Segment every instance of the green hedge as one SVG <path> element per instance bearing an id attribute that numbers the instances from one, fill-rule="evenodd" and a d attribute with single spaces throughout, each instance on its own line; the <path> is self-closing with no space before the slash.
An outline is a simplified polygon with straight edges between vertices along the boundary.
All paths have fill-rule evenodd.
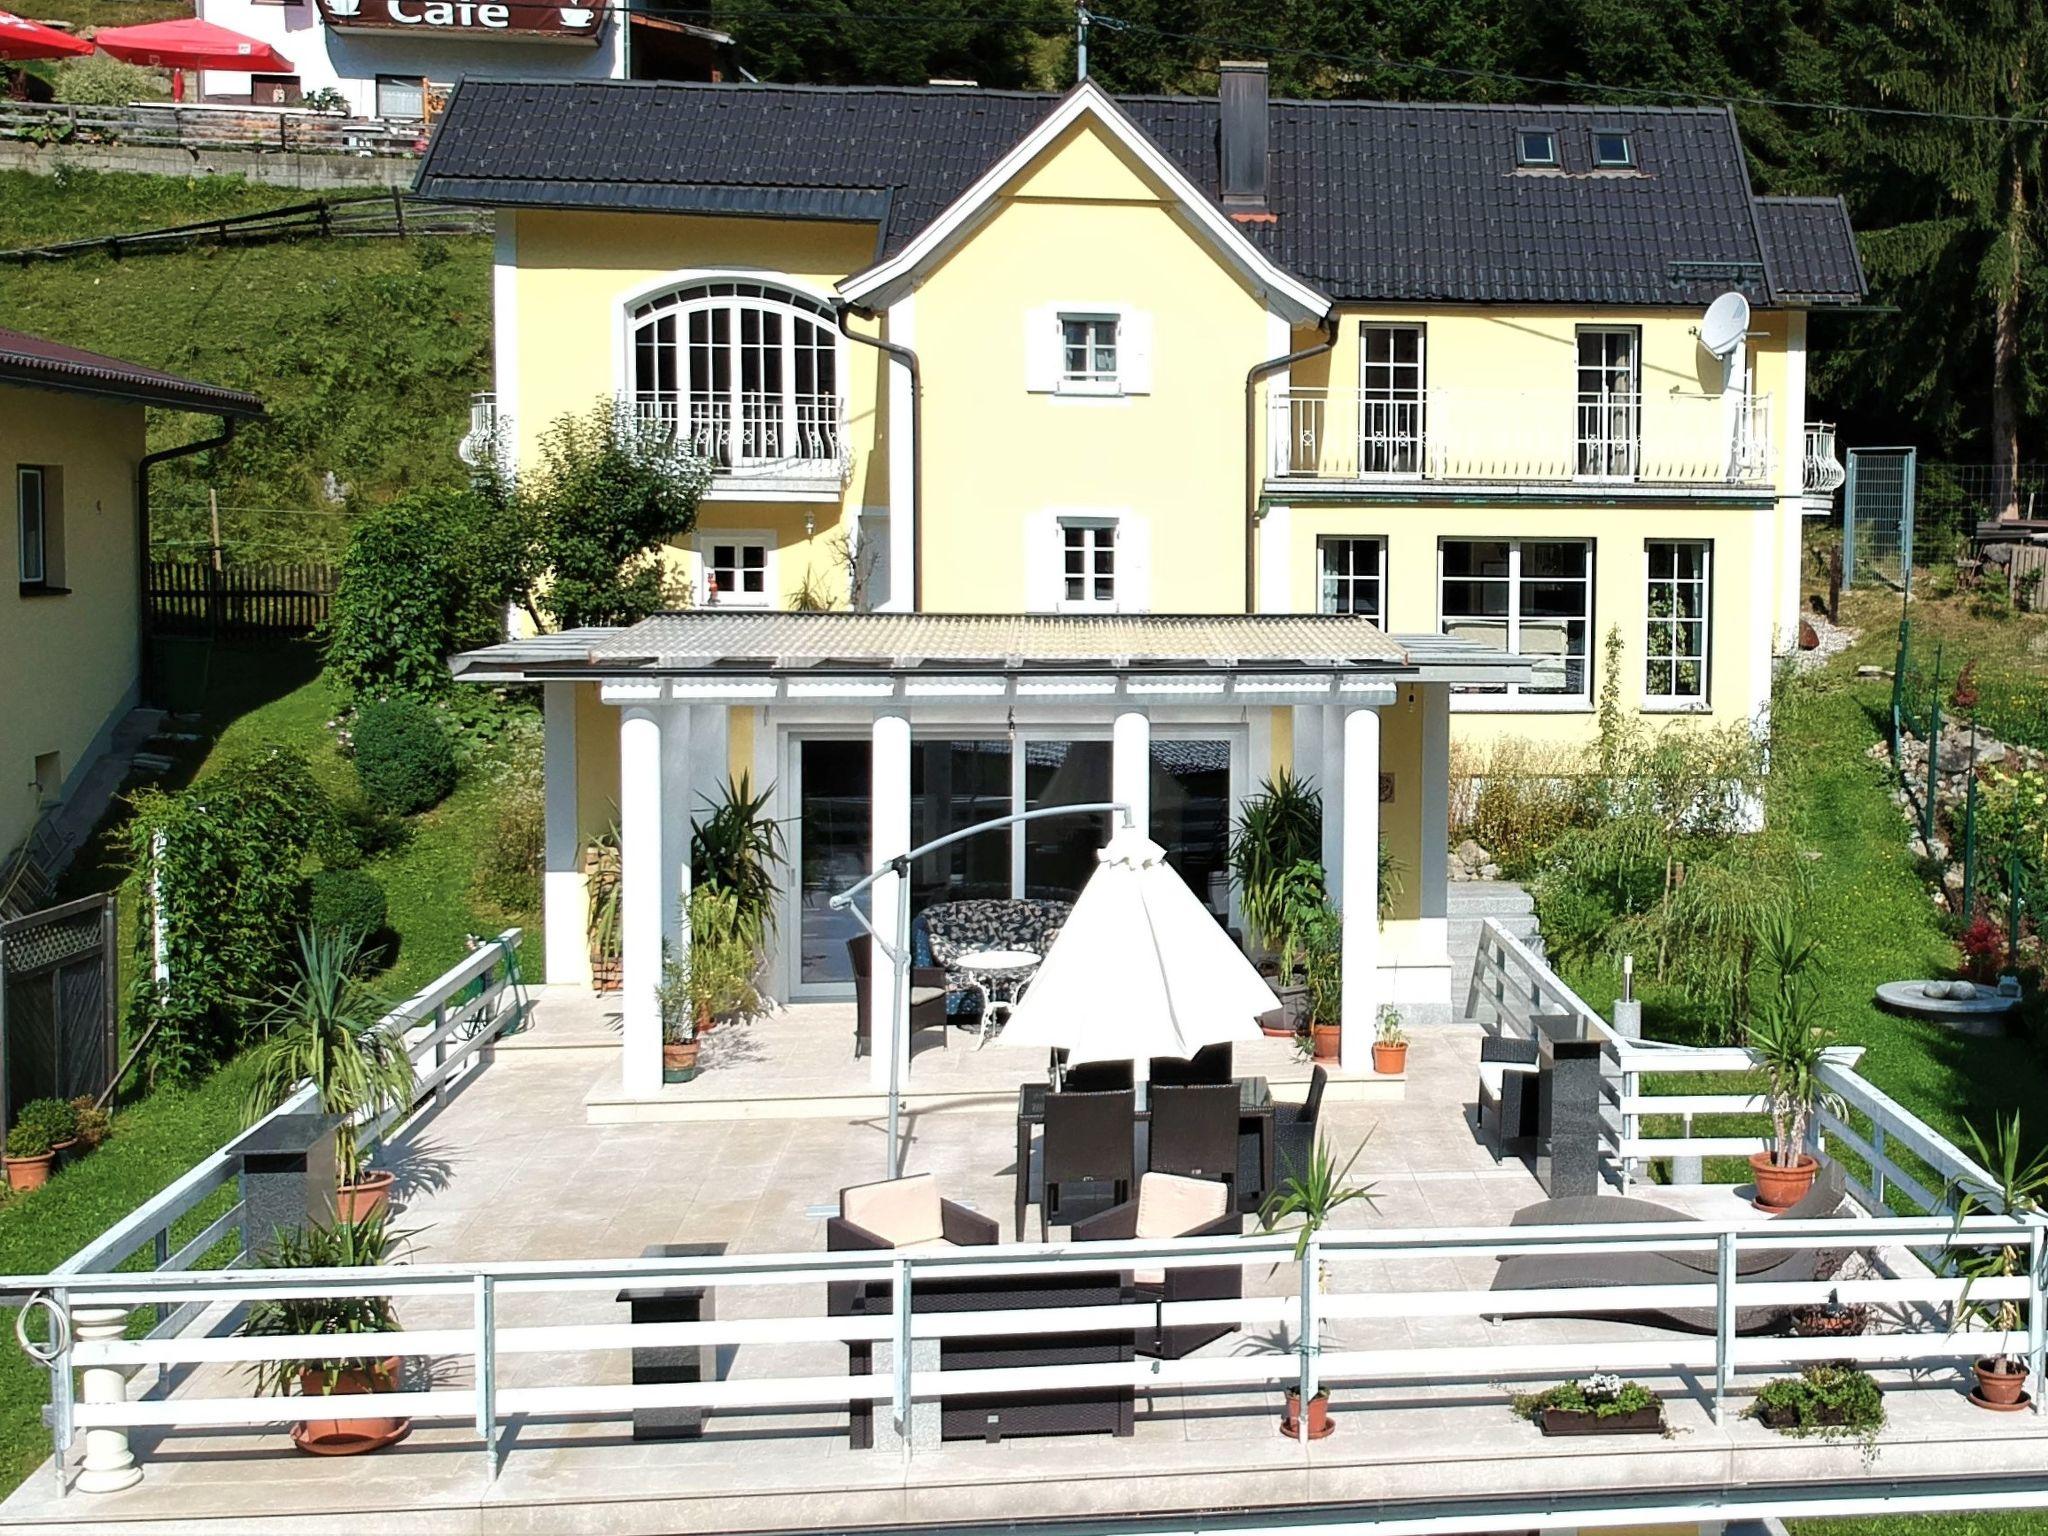
<path id="1" fill-rule="evenodd" d="M 359 712 L 353 731 L 356 772 L 368 801 L 378 810 L 407 816 L 439 803 L 454 787 L 458 773 L 451 739 L 434 710 L 414 699 L 400 698 L 366 704 Z"/>

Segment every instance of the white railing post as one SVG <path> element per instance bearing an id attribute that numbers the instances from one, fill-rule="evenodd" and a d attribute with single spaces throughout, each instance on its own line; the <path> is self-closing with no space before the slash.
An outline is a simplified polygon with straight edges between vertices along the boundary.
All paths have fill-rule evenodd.
<path id="1" fill-rule="evenodd" d="M 2028 1313 L 2028 1326 L 2032 1408 L 2037 1415 L 2043 1411 L 2043 1396 L 2048 1393 L 2048 1219 L 2036 1213 L 2031 1219 L 2032 1225 L 2029 1240 L 2030 1295 Z"/>
<path id="2" fill-rule="evenodd" d="M 1871 1189 L 1874 1203 L 1881 1210 L 1887 1206 L 1887 1192 L 1886 1169 L 1888 1157 L 1886 1130 L 1881 1120 L 1872 1115 L 1871 1120 L 1872 1133 L 1870 1143 L 1873 1152 Z"/>
<path id="3" fill-rule="evenodd" d="M 487 1466 L 487 1481 L 494 1481 L 500 1467 L 502 1449 L 496 1432 L 495 1309 L 494 1278 L 486 1273 L 478 1273 L 473 1280 L 474 1360 L 476 1406 L 476 1429 L 483 1442 Z"/>
<path id="4" fill-rule="evenodd" d="M 1321 1259 L 1319 1240 L 1311 1233 L 1303 1250 L 1300 1278 L 1300 1339 L 1299 1348 L 1297 1433 L 1304 1444 L 1308 1442 L 1313 1400 L 1320 1386 L 1317 1359 L 1320 1349 L 1320 1287 Z"/>
<path id="5" fill-rule="evenodd" d="M 75 1486 L 87 1493 L 115 1492 L 135 1485 L 143 1474 L 132 1453 L 125 1428 L 118 1427 L 89 1428 L 84 1432 L 85 1458 Z M 109 1306 L 81 1306 L 72 1311 L 71 1337 L 81 1343 L 98 1343 L 122 1338 L 125 1332 L 129 1314 L 126 1308 Z M 80 1400 L 87 1405 L 119 1404 L 126 1400 L 126 1374 L 119 1366 L 93 1365 L 79 1371 Z"/>
<path id="6" fill-rule="evenodd" d="M 1720 1233 L 1717 1246 L 1715 1379 L 1713 1414 L 1716 1424 L 1725 1423 L 1726 1397 L 1733 1384 L 1734 1366 L 1733 1357 L 1736 1326 L 1735 1288 L 1737 1271 L 1737 1239 L 1735 1231 L 1731 1229 Z"/>
<path id="7" fill-rule="evenodd" d="M 911 1266 L 908 1257 L 898 1257 L 895 1262 L 895 1272 L 892 1290 L 892 1318 L 894 1337 L 891 1410 L 898 1435 L 907 1458 L 912 1448 L 912 1343 Z"/>

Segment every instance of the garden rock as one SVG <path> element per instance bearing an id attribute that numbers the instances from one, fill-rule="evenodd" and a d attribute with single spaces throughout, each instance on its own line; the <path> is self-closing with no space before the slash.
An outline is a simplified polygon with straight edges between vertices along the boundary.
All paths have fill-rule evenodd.
<path id="1" fill-rule="evenodd" d="M 1500 875 L 1500 868 L 1489 853 L 1473 839 L 1466 838 L 1448 855 L 1447 874 L 1451 881 L 1496 880 Z"/>

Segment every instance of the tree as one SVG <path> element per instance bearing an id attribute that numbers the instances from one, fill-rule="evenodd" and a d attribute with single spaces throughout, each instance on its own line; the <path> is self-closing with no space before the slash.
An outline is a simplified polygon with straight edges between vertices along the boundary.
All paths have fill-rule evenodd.
<path id="1" fill-rule="evenodd" d="M 664 601 L 659 547 L 690 532 L 698 502 L 710 479 L 710 464 L 686 451 L 669 425 L 641 420 L 627 402 L 604 399 L 584 414 L 561 417 L 540 440 L 540 462 L 509 497 L 515 523 L 529 539 L 523 600 L 536 617 L 564 629 L 593 625 L 626 625 L 659 611 Z"/>
<path id="2" fill-rule="evenodd" d="M 1049 83 L 1039 62 L 1045 41 L 1072 29 L 1072 9 L 1053 0 L 916 0 L 879 6 L 836 0 L 730 0 L 711 9 L 713 24 L 733 34 L 750 70 L 761 79 L 796 83 L 923 85 L 934 79 L 967 79 L 986 87 L 1013 88 Z"/>

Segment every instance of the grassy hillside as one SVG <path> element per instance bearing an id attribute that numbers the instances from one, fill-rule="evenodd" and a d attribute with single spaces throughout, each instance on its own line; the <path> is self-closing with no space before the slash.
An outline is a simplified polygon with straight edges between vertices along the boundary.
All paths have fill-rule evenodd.
<path id="1" fill-rule="evenodd" d="M 155 531 L 160 547 L 205 542 L 207 489 L 220 497 L 224 537 L 245 558 L 301 558 L 339 552 L 349 498 L 381 499 L 417 483 L 455 483 L 464 472 L 453 451 L 466 426 L 469 394 L 488 385 L 490 346 L 489 243 L 483 238 L 307 239 L 262 246 L 196 249 L 111 258 L 95 255 L 26 267 L 0 265 L 0 312 L 10 326 L 259 394 L 270 407 L 270 420 L 246 429 L 228 449 L 163 466 L 154 482 Z M 165 226 L 307 201 L 306 193 L 223 177 L 181 179 L 83 171 L 50 177 L 0 171 L 0 251 L 77 237 Z M 207 419 L 153 411 L 150 432 L 153 448 L 188 440 L 208 430 Z"/>

